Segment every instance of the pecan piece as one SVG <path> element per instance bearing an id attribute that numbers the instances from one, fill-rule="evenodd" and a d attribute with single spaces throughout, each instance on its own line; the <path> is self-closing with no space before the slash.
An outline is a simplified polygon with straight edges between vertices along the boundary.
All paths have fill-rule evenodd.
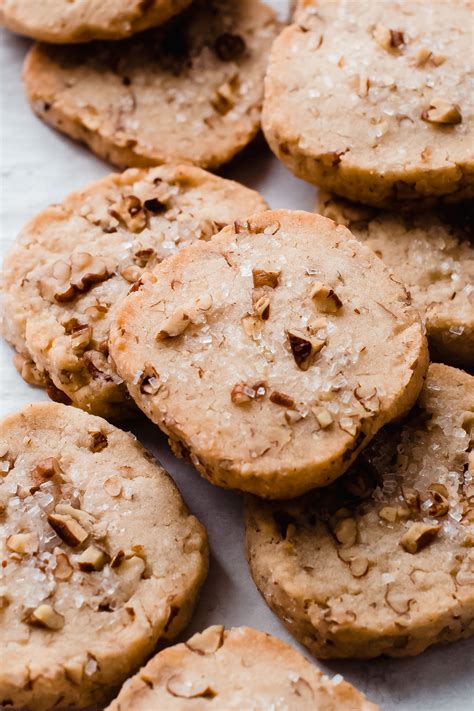
<path id="1" fill-rule="evenodd" d="M 55 611 L 51 605 L 47 604 L 41 604 L 30 614 L 26 620 L 30 625 L 37 626 L 53 630 L 58 630 L 64 627 L 65 621 L 64 616 Z"/>
<path id="2" fill-rule="evenodd" d="M 409 553 L 414 554 L 418 552 L 432 542 L 441 529 L 440 525 L 427 524 L 420 522 L 415 522 L 402 537 L 399 544 Z"/>
<path id="3" fill-rule="evenodd" d="M 324 313 L 337 313 L 342 307 L 342 302 L 333 289 L 327 285 L 317 282 L 312 287 L 310 295 L 318 310 Z"/>
<path id="4" fill-rule="evenodd" d="M 275 289 L 278 285 L 281 273 L 281 270 L 269 271 L 257 268 L 252 269 L 253 282 L 254 288 L 259 288 L 264 286 L 268 286 Z"/>
<path id="5" fill-rule="evenodd" d="M 61 474 L 62 472 L 61 468 L 57 459 L 53 457 L 48 457 L 37 464 L 30 473 L 36 484 L 37 482 L 42 483 L 45 481 Z"/>
<path id="6" fill-rule="evenodd" d="M 321 351 L 326 342 L 320 339 L 308 337 L 303 333 L 295 331 L 287 331 L 287 335 L 292 353 L 295 361 L 299 369 L 304 371 L 308 370 L 314 355 Z"/>
<path id="7" fill-rule="evenodd" d="M 38 549 L 38 535 L 34 532 L 30 532 L 28 533 L 20 533 L 11 535 L 7 537 L 6 544 L 7 548 L 11 551 L 21 555 L 25 555 L 35 553 Z"/>
<path id="8" fill-rule="evenodd" d="M 108 557 L 105 552 L 92 545 L 91 545 L 81 554 L 78 560 L 78 567 L 84 572 L 90 572 L 102 570 L 106 562 Z"/>
<path id="9" fill-rule="evenodd" d="M 205 632 L 197 633 L 186 642 L 186 646 L 192 651 L 202 655 L 215 653 L 223 644 L 223 639 L 224 627 L 221 625 L 214 625 L 203 631 Z"/>
<path id="10" fill-rule="evenodd" d="M 48 522 L 59 537 L 68 545 L 72 547 L 76 547 L 82 544 L 88 537 L 88 532 L 73 518 L 71 516 L 59 514 L 52 514 L 48 516 Z"/>
<path id="11" fill-rule="evenodd" d="M 181 309 L 178 309 L 167 319 L 162 324 L 156 335 L 156 340 L 163 340 L 176 337 L 182 334 L 190 324 L 191 320 L 190 316 Z"/>
<path id="12" fill-rule="evenodd" d="M 231 389 L 231 398 L 232 402 L 236 405 L 243 405 L 248 403 L 255 399 L 257 394 L 256 390 L 245 383 L 238 383 Z"/>
<path id="13" fill-rule="evenodd" d="M 404 37 L 404 33 L 401 31 L 389 29 L 382 25 L 377 24 L 373 31 L 373 37 L 379 46 L 388 51 L 398 50 L 405 44 Z"/>
<path id="14" fill-rule="evenodd" d="M 428 107 L 421 112 L 421 117 L 425 122 L 446 125 L 454 125 L 462 123 L 462 116 L 459 106 L 441 98 L 440 99 L 434 98 Z"/>
<path id="15" fill-rule="evenodd" d="M 278 405 L 285 407 L 289 409 L 293 409 L 295 407 L 295 403 L 294 399 L 290 396 L 282 392 L 278 391 L 273 391 L 270 395 L 270 401 Z"/>

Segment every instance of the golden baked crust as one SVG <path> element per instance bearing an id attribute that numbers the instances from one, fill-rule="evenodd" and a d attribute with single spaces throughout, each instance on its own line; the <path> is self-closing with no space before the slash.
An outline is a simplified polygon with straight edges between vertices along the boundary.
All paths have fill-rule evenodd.
<path id="1" fill-rule="evenodd" d="M 434 643 L 454 641 L 474 634 L 474 458 L 471 445 L 474 432 L 474 378 L 460 370 L 433 363 L 417 404 L 401 424 L 388 426 L 379 433 L 348 473 L 332 486 L 294 502 L 265 503 L 256 499 L 248 502 L 246 529 L 247 553 L 252 575 L 265 600 L 287 625 L 290 631 L 318 657 L 326 658 L 416 655 Z"/>
<path id="2" fill-rule="evenodd" d="M 472 2 L 468 0 L 439 1 L 347 0 L 310 0 L 300 4 L 295 23 L 284 30 L 274 43 L 265 84 L 265 98 L 262 122 L 266 137 L 277 156 L 298 176 L 345 197 L 368 204 L 390 207 L 397 203 L 413 206 L 438 200 L 459 201 L 474 196 L 473 102 L 470 81 L 472 70 Z"/>
<path id="3" fill-rule="evenodd" d="M 61 706 L 81 708 L 107 701 L 116 688 L 147 659 L 160 639 L 171 639 L 187 624 L 207 570 L 208 551 L 205 530 L 188 510 L 170 477 L 132 437 L 103 420 L 63 405 L 51 403 L 30 405 L 0 422 L 1 505 L 0 548 L 2 563 L 0 634 L 2 649 L 0 672 L 0 705 L 41 711 Z"/>
<path id="4" fill-rule="evenodd" d="M 64 201 L 41 212 L 26 225 L 5 260 L 2 282 L 4 320 L 3 333 L 19 352 L 14 363 L 28 383 L 46 386 L 52 398 L 71 403 L 94 414 L 116 419 L 132 414 L 136 410 L 108 354 L 108 334 L 113 315 L 120 302 L 144 271 L 196 240 L 208 240 L 227 223 L 267 207 L 259 194 L 237 183 L 213 175 L 193 166 L 169 164 L 151 169 L 131 169 L 121 174 L 112 174 L 66 197 Z"/>
<path id="5" fill-rule="evenodd" d="M 279 29 L 274 12 L 263 3 L 252 0 L 197 0 L 192 6 L 165 25 L 120 42 L 97 42 L 83 47 L 35 45 L 26 58 L 23 75 L 26 92 L 33 109 L 43 120 L 75 139 L 85 143 L 98 155 L 120 167 L 157 165 L 169 161 L 180 161 L 204 167 L 215 167 L 227 161 L 252 140 L 259 130 L 264 78 L 270 46 Z"/>
<path id="6" fill-rule="evenodd" d="M 363 695 L 338 675 L 331 680 L 291 647 L 271 635 L 246 627 L 233 628 L 227 631 L 220 625 L 215 625 L 193 636 L 185 643 L 168 648 L 159 653 L 134 677 L 126 682 L 120 693 L 105 711 L 149 711 L 153 709 L 163 711 L 204 711 L 210 705 L 221 711 L 243 711 L 247 709 L 258 711 L 275 708 L 283 708 L 289 711 L 376 711 L 379 707 L 367 701 Z"/>
<path id="7" fill-rule="evenodd" d="M 146 283 L 123 301 L 116 313 L 110 340 L 112 358 L 138 406 L 168 434 L 176 453 L 188 455 L 198 470 L 215 484 L 249 491 L 270 498 L 292 497 L 316 486 L 323 486 L 342 473 L 383 424 L 405 412 L 416 399 L 427 368 L 427 350 L 419 316 L 409 304 L 405 290 L 370 250 L 352 238 L 349 230 L 311 212 L 268 211 L 226 228 L 207 243 L 195 244 L 165 262 L 148 275 Z"/>
<path id="8" fill-rule="evenodd" d="M 85 42 L 96 39 L 120 39 L 164 22 L 190 4 L 191 0 L 114 0 L 114 2 L 92 2 L 86 0 L 42 0 L 0 0 L 0 24 L 12 31 L 44 42 L 64 44 L 68 43 Z"/>

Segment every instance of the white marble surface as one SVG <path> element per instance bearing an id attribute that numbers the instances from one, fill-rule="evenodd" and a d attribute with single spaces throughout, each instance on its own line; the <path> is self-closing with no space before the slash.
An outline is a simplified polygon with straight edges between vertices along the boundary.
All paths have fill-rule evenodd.
<path id="1" fill-rule="evenodd" d="M 1 107 L 0 122 L 0 214 L 1 248 L 4 254 L 25 221 L 49 203 L 59 201 L 68 193 L 109 172 L 111 168 L 84 149 L 44 126 L 30 111 L 23 95 L 20 77 L 22 61 L 29 42 L 0 32 L 0 55 Z M 215 488 L 203 480 L 188 466 L 176 460 L 170 452 L 165 439 L 156 428 L 145 422 L 137 424 L 135 433 L 159 458 L 175 479 L 191 509 L 207 525 L 212 553 L 211 570 L 196 614 L 189 629 L 190 633 L 213 623 L 224 623 L 229 626 L 245 624 L 270 632 L 291 643 L 293 639 L 265 604 L 251 581 L 244 556 L 241 501 L 238 495 Z M 384 711 L 474 711 L 474 686 L 473 681 L 474 639 L 447 647 L 433 649 L 414 659 L 359 662 L 341 662 L 319 665 L 330 674 L 341 673 L 381 706 Z M 270 154 L 262 142 L 252 146 L 222 173 L 261 191 L 271 207 L 311 209 L 314 203 L 314 189 L 292 177 Z M 6 344 L 0 343 L 0 414 L 11 412 L 29 402 L 47 399 L 44 393 L 25 384 L 11 365 L 12 352 Z M 272 3 L 284 11 L 287 0 L 276 0 Z"/>

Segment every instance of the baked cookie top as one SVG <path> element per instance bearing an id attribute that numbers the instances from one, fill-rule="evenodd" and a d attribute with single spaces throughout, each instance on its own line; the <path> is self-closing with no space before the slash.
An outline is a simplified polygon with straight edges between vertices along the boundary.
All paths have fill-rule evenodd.
<path id="1" fill-rule="evenodd" d="M 117 43 L 98 43 L 74 47 L 34 46 L 27 58 L 23 74 L 27 94 L 34 110 L 48 123 L 86 144 L 102 157 L 122 167 L 155 165 L 168 161 L 183 161 L 205 167 L 215 167 L 229 160 L 255 136 L 259 128 L 264 78 L 270 46 L 279 29 L 274 12 L 263 3 L 253 0 L 197 0 L 191 7 L 162 27 Z"/>
<path id="2" fill-rule="evenodd" d="M 146 268 L 150 268 L 195 240 L 207 240 L 227 223 L 266 208 L 259 194 L 237 183 L 212 175 L 192 166 L 168 165 L 148 170 L 131 169 L 120 175 L 110 175 L 69 196 L 60 204 L 49 207 L 28 223 L 5 260 L 3 278 L 4 334 L 20 354 L 17 364 L 24 377 L 31 382 L 48 386 L 52 398 L 61 398 L 95 414 L 113 418 L 125 416 L 133 409 L 124 385 L 108 355 L 108 337 L 110 325 L 117 306 Z"/>
<path id="3" fill-rule="evenodd" d="M 367 244 L 406 285 L 410 292 L 414 305 L 421 313 L 425 321 L 430 344 L 430 355 L 445 362 L 469 368 L 474 367 L 474 272 L 473 203 L 443 209 L 419 212 L 411 215 L 373 209 L 354 204 L 320 191 L 317 211 L 341 224 L 346 225 L 357 238 Z"/>
<path id="4" fill-rule="evenodd" d="M 201 473 L 215 483 L 275 498 L 294 496 L 316 486 L 323 486 L 342 473 L 379 428 L 411 406 L 418 394 L 427 365 L 425 340 L 417 312 L 410 307 L 405 290 L 370 250 L 355 240 L 347 229 L 314 214 L 281 210 L 265 212 L 226 228 L 208 243 L 197 243 L 160 265 L 137 291 L 129 295 L 117 310 L 110 341 L 112 356 L 135 401 L 169 436 L 176 453 L 186 453 Z"/>
<path id="5" fill-rule="evenodd" d="M 0 0 L 0 24 L 15 32 L 26 35 L 38 40 L 53 43 L 87 42 L 94 39 L 119 39 L 164 22 L 190 4 L 191 0 L 116 0 L 110 3 L 80 0 L 43 0 L 39 3 L 35 0 Z"/>
<path id="6" fill-rule="evenodd" d="M 266 84 L 263 124 L 266 135 L 275 151 L 298 175 L 346 197 L 369 204 L 381 205 L 446 196 L 455 200 L 474 195 L 473 101 L 472 82 L 472 3 L 468 0 L 441 1 L 341 0 L 331 2 L 309 0 L 300 3 L 294 24 L 285 29 L 274 44 Z"/>
<path id="7" fill-rule="evenodd" d="M 36 710 L 63 704 L 82 707 L 97 703 L 141 664 L 160 638 L 171 638 L 186 624 L 207 569 L 207 543 L 204 528 L 189 512 L 170 477 L 132 437 L 101 419 L 57 403 L 28 405 L 23 411 L 5 418 L 0 425 L 1 506 L 0 545 L 2 561 L 0 635 L 2 642 L 2 664 L 0 670 L 0 699 L 18 708 L 33 705 Z"/>
<path id="8" fill-rule="evenodd" d="M 434 643 L 454 640 L 474 634 L 474 458 L 472 448 L 474 429 L 474 378 L 463 371 L 433 363 L 416 406 L 401 424 L 384 427 L 346 475 L 335 485 L 294 502 L 274 504 L 251 500 L 247 513 L 247 550 L 252 574 L 263 596 L 298 638 L 318 657 L 371 657 L 382 654 L 393 656 L 415 655 Z"/>
<path id="9" fill-rule="evenodd" d="M 214 625 L 190 638 L 186 643 L 167 648 L 158 654 L 134 677 L 126 682 L 117 698 L 110 705 L 106 711 L 149 711 L 153 708 L 162 711 L 181 711 L 211 707 L 228 710 L 284 708 L 293 711 L 375 711 L 379 707 L 367 701 L 365 697 L 339 675 L 330 680 L 293 648 L 270 635 L 247 627 L 234 628 L 227 631 L 220 625 Z"/>

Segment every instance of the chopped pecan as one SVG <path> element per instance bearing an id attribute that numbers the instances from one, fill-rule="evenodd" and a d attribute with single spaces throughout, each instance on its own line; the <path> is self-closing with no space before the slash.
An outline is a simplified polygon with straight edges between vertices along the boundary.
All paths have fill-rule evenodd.
<path id="1" fill-rule="evenodd" d="M 23 555 L 35 553 L 38 549 L 38 535 L 34 532 L 29 532 L 27 533 L 19 533 L 8 536 L 6 540 L 6 546 L 11 551 Z"/>
<path id="2" fill-rule="evenodd" d="M 373 36 L 378 45 L 388 51 L 398 50 L 405 44 L 404 39 L 404 34 L 402 31 L 392 30 L 378 23 L 373 30 Z"/>
<path id="3" fill-rule="evenodd" d="M 342 307 L 342 302 L 333 289 L 327 285 L 317 282 L 312 287 L 310 296 L 318 309 L 324 313 L 337 313 Z"/>
<path id="4" fill-rule="evenodd" d="M 268 286 L 275 289 L 278 285 L 281 273 L 281 270 L 269 271 L 257 268 L 252 269 L 253 284 L 256 289 L 261 287 Z"/>
<path id="5" fill-rule="evenodd" d="M 59 475 L 62 473 L 61 468 L 57 459 L 53 457 L 49 457 L 39 462 L 32 470 L 31 475 L 35 484 L 40 484 L 47 480 Z"/>
<path id="6" fill-rule="evenodd" d="M 399 544 L 409 553 L 414 554 L 418 552 L 432 542 L 441 529 L 441 525 L 434 525 L 421 522 L 415 522 L 402 537 Z"/>
<path id="7" fill-rule="evenodd" d="M 95 453 L 104 450 L 108 445 L 108 441 L 107 437 L 103 432 L 99 431 L 90 432 L 90 440 L 89 447 L 90 451 Z"/>
<path id="8" fill-rule="evenodd" d="M 191 320 L 189 315 L 181 309 L 177 309 L 172 315 L 163 322 L 156 335 L 156 340 L 163 340 L 176 337 L 182 334 L 190 324 Z"/>
<path id="9" fill-rule="evenodd" d="M 224 629 L 223 625 L 214 625 L 203 631 L 205 632 L 197 633 L 193 636 L 184 644 L 192 651 L 202 655 L 215 653 L 223 644 L 223 637 Z"/>
<path id="10" fill-rule="evenodd" d="M 295 403 L 294 399 L 290 396 L 282 392 L 278 391 L 272 391 L 269 398 L 272 403 L 285 407 L 289 409 L 293 409 L 295 407 Z"/>
<path id="11" fill-rule="evenodd" d="M 64 627 L 65 621 L 64 616 L 54 610 L 52 606 L 48 604 L 41 604 L 28 616 L 26 620 L 30 625 L 37 626 L 53 630 L 58 630 Z"/>
<path id="12" fill-rule="evenodd" d="M 253 313 L 259 318 L 263 320 L 268 320 L 270 313 L 270 297 L 266 294 L 261 295 L 258 291 L 252 295 L 253 307 Z"/>
<path id="13" fill-rule="evenodd" d="M 440 98 L 441 99 L 434 98 L 431 101 L 429 106 L 421 112 L 421 119 L 429 123 L 448 125 L 454 125 L 462 123 L 462 116 L 459 106 L 444 99 Z"/>
<path id="14" fill-rule="evenodd" d="M 84 572 L 101 571 L 107 561 L 108 557 L 105 552 L 92 545 L 85 549 L 81 554 L 78 560 L 78 567 Z"/>
<path id="15" fill-rule="evenodd" d="M 88 537 L 88 533 L 75 519 L 68 515 L 57 514 L 55 513 L 48 516 L 48 522 L 59 537 L 68 545 L 72 547 L 76 547 L 82 544 Z"/>
<path id="16" fill-rule="evenodd" d="M 307 371 L 314 356 L 323 348 L 326 343 L 326 341 L 306 336 L 304 333 L 295 331 L 287 331 L 287 335 L 292 353 L 297 366 L 300 370 Z"/>
<path id="17" fill-rule="evenodd" d="M 243 405 L 248 403 L 255 399 L 257 394 L 256 390 L 245 383 L 238 383 L 231 389 L 231 398 L 232 402 L 236 405 Z"/>

